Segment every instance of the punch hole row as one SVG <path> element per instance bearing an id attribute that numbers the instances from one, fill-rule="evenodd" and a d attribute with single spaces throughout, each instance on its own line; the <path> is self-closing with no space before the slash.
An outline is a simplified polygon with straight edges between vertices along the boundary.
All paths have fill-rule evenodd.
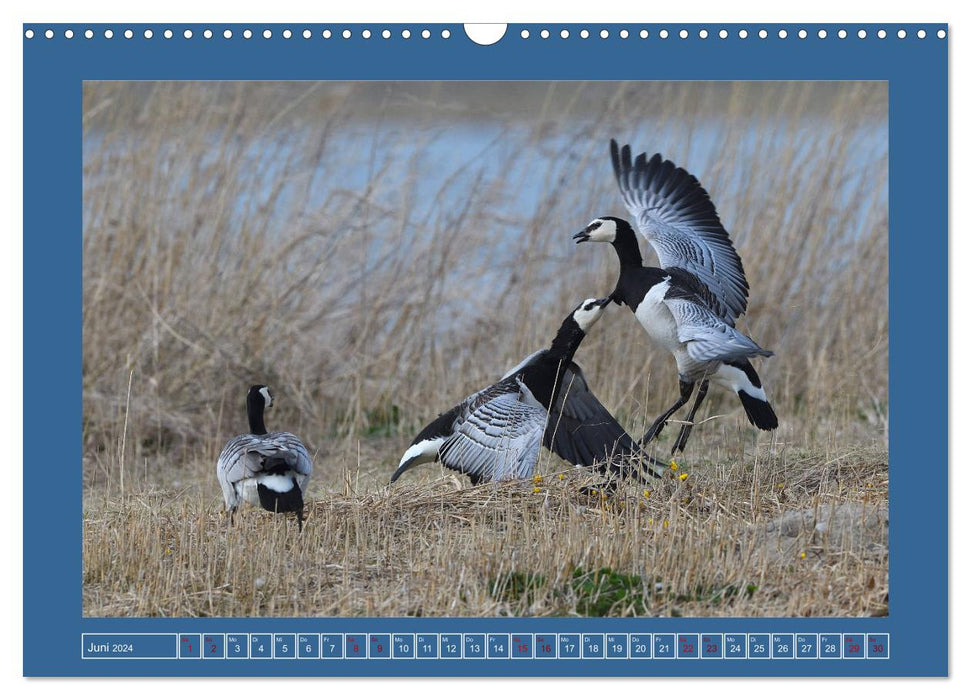
<path id="1" fill-rule="evenodd" d="M 185 39 L 191 39 L 198 36 L 204 39 L 222 38 L 227 40 L 239 37 L 248 40 L 258 36 L 268 40 L 278 35 L 286 40 L 298 37 L 308 40 L 318 36 L 324 39 L 338 38 L 349 39 L 355 36 L 365 39 L 380 37 L 387 40 L 395 36 L 391 29 L 376 31 L 365 29 L 353 33 L 351 29 L 337 30 L 325 29 L 316 33 L 310 29 L 296 30 L 288 28 L 281 30 L 268 29 L 259 30 L 245 29 L 237 33 L 233 29 L 215 30 L 208 28 L 195 33 L 192 29 L 184 29 L 180 34 L 170 29 L 163 30 L 160 35 L 163 39 L 173 39 L 179 34 Z M 403 39 L 417 38 L 430 39 L 434 34 L 428 29 L 417 30 L 401 29 L 398 35 Z M 139 33 L 129 28 L 120 32 L 119 36 L 129 40 L 140 36 L 149 39 L 156 38 L 154 29 L 146 29 Z M 32 39 L 39 35 L 47 39 L 54 39 L 57 34 L 53 29 L 47 29 L 40 34 L 33 29 L 26 29 L 24 35 L 26 39 Z M 105 29 L 99 35 L 105 39 L 113 39 L 117 35 L 113 29 Z M 453 33 L 447 28 L 435 32 L 442 39 L 450 39 Z M 80 35 L 87 39 L 94 39 L 99 34 L 91 29 L 86 29 Z M 72 29 L 64 29 L 62 36 L 66 39 L 73 39 L 78 34 Z"/>
<path id="2" fill-rule="evenodd" d="M 642 39 L 649 39 L 652 35 L 649 29 L 634 30 L 622 29 L 613 32 L 607 29 L 592 32 L 585 28 L 574 33 L 581 39 L 588 39 L 593 36 L 597 36 L 601 39 L 608 39 L 614 36 L 624 39 L 636 36 Z M 743 40 L 750 38 L 768 39 L 773 33 L 780 39 L 786 39 L 791 35 L 787 29 L 779 29 L 771 33 L 763 28 L 750 32 L 747 28 L 738 29 L 734 36 Z M 529 39 L 532 35 L 542 39 L 548 39 L 556 35 L 565 40 L 575 35 L 568 29 L 562 29 L 557 33 L 544 28 L 534 34 L 528 29 L 522 29 L 519 36 L 523 39 Z M 705 39 L 714 36 L 724 40 L 734 35 L 728 29 L 710 30 L 703 28 L 695 31 L 696 38 Z M 673 30 L 661 29 L 656 32 L 656 37 L 663 40 L 675 36 L 683 40 L 692 37 L 692 32 L 687 29 Z M 832 37 L 826 29 L 819 29 L 813 35 L 807 29 L 800 29 L 793 35 L 801 40 L 814 36 L 819 39 L 826 39 Z M 842 28 L 835 31 L 832 35 L 839 39 L 845 39 L 853 34 L 849 30 Z M 886 29 L 879 29 L 875 33 L 876 38 L 883 39 L 890 35 Z M 925 29 L 919 29 L 914 34 L 919 39 L 924 39 L 929 35 Z M 897 38 L 904 39 L 908 38 L 908 31 L 900 28 L 896 33 Z M 859 29 L 855 35 L 860 39 L 866 39 L 869 33 L 864 29 Z M 941 29 L 937 31 L 937 38 L 944 39 L 947 35 L 946 30 Z"/>
<path id="3" fill-rule="evenodd" d="M 204 39 L 222 38 L 228 40 L 237 36 L 232 29 L 216 30 L 206 28 L 197 34 Z M 361 39 L 381 38 L 387 40 L 396 34 L 388 28 L 378 31 L 368 29 L 359 30 L 356 34 Z M 316 35 L 326 40 L 333 38 L 351 39 L 356 35 L 351 29 L 338 30 L 324 29 Z M 312 39 L 315 34 L 311 29 L 295 30 L 287 28 L 279 31 L 279 36 L 287 40 L 299 36 L 306 40 Z M 615 35 L 609 29 L 593 30 L 582 28 L 575 35 L 584 40 L 596 36 L 603 40 Z M 770 32 L 764 28 L 752 31 L 742 28 L 735 35 L 740 39 L 757 38 L 763 40 L 770 38 Z M 726 29 L 715 30 L 698 29 L 695 36 L 703 40 L 713 36 L 724 40 L 733 35 Z M 635 36 L 648 40 L 652 35 L 648 29 L 635 30 L 621 29 L 616 31 L 616 36 L 623 40 Z M 276 31 L 268 28 L 256 33 L 251 29 L 243 29 L 238 35 L 247 41 L 258 35 L 267 40 L 276 36 Z M 415 37 L 430 39 L 434 33 L 428 29 L 417 30 L 403 29 L 398 34 L 403 40 Z M 673 31 L 662 29 L 656 33 L 657 38 L 664 40 L 674 35 L 683 40 L 693 35 L 687 28 Z M 56 37 L 54 29 L 47 29 L 40 34 L 33 29 L 26 29 L 24 35 L 27 40 L 42 36 L 48 40 Z M 833 33 L 837 39 L 847 39 L 852 33 L 846 29 L 839 29 Z M 125 29 L 119 35 L 129 40 L 139 36 L 133 29 Z M 164 29 L 160 36 L 164 39 L 174 39 L 178 34 L 171 29 Z M 79 34 L 89 41 L 98 35 L 93 29 L 87 29 Z M 561 39 L 569 39 L 573 35 L 570 30 L 564 28 L 555 35 Z M 538 38 L 547 39 L 554 35 L 548 28 L 537 31 Z M 800 29 L 793 35 L 801 39 L 807 39 L 812 35 L 806 29 Z M 826 39 L 831 36 L 826 29 L 819 29 L 813 36 L 819 39 Z M 139 35 L 149 40 L 156 37 L 153 29 L 145 29 Z M 193 39 L 197 35 L 190 29 L 186 29 L 180 33 L 183 39 Z M 780 29 L 773 33 L 780 39 L 787 39 L 790 35 L 788 30 Z M 105 29 L 100 35 L 105 39 L 113 39 L 116 33 L 111 29 Z M 885 39 L 890 35 L 886 29 L 878 29 L 874 35 L 879 39 Z M 62 36 L 66 39 L 73 39 L 77 35 L 73 29 L 65 29 Z M 869 36 L 867 30 L 861 28 L 855 32 L 858 39 L 865 39 Z M 450 29 L 442 29 L 438 35 L 443 39 L 449 39 L 452 35 Z M 907 29 L 899 29 L 896 33 L 897 39 L 906 39 L 908 35 Z M 928 34 L 924 28 L 915 32 L 917 39 L 925 39 Z M 519 36 L 523 39 L 529 39 L 532 33 L 527 29 L 522 29 Z M 941 29 L 935 33 L 940 40 L 946 38 L 947 30 Z"/>

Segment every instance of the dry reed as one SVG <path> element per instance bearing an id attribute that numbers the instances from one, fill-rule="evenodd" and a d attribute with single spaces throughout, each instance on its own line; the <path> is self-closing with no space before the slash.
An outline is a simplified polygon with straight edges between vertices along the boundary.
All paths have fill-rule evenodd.
<path id="1" fill-rule="evenodd" d="M 103 615 L 578 614 L 567 579 L 575 569 L 609 568 L 641 575 L 648 607 L 637 614 L 873 614 L 887 592 L 883 534 L 847 548 L 829 547 L 800 561 L 768 555 L 753 532 L 792 511 L 885 502 L 888 368 L 886 85 L 878 83 L 420 84 L 86 83 L 84 93 L 84 352 L 85 613 Z M 549 340 L 561 318 L 581 299 L 610 291 L 617 265 L 607 247 L 575 248 L 569 235 L 600 214 L 624 215 L 605 153 L 610 136 L 663 153 L 694 172 L 710 192 L 741 254 L 753 291 L 740 327 L 778 355 L 758 366 L 782 423 L 776 434 L 755 434 L 735 400 L 713 391 L 706 415 L 717 416 L 696 430 L 684 459 L 692 476 L 639 502 L 636 489 L 610 510 L 583 502 L 572 477 L 540 494 L 521 485 L 463 491 L 432 469 L 393 492 L 383 488 L 402 450 L 420 425 Z M 212 468 L 225 439 L 244 430 L 243 395 L 256 380 L 271 384 L 278 399 L 266 422 L 298 433 L 317 456 L 308 533 L 298 539 L 286 519 L 251 512 L 236 529 L 224 529 Z M 599 397 L 636 436 L 677 393 L 675 367 L 621 308 L 608 312 L 576 356 Z M 497 592 L 495 582 L 514 569 L 543 577 L 526 602 Z M 834 478 L 832 464 L 856 466 Z"/>

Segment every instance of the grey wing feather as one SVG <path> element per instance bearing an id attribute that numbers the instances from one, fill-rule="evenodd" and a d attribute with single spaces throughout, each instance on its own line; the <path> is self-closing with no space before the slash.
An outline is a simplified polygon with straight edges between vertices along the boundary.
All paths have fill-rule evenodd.
<path id="1" fill-rule="evenodd" d="M 494 392 L 483 401 L 483 392 L 477 395 L 479 399 L 440 450 L 441 461 L 448 468 L 489 481 L 526 477 L 532 474 L 537 460 L 542 436 L 547 417 L 545 411 L 521 402 L 519 390 L 510 391 L 509 381 L 492 386 L 505 389 L 502 393 Z"/>
<path id="2" fill-rule="evenodd" d="M 689 298 L 679 297 L 675 298 L 667 297 L 663 301 L 674 317 L 678 327 L 679 341 L 686 343 L 687 351 L 691 358 L 699 362 L 718 361 L 730 361 L 762 355 L 768 357 L 774 354 L 770 351 L 766 350 L 717 315 L 699 301 L 694 301 Z"/>
<path id="3" fill-rule="evenodd" d="M 662 268 L 677 267 L 690 272 L 711 291 L 715 301 L 713 311 L 732 325 L 746 309 L 749 288 L 741 261 L 723 225 L 707 192 L 693 175 L 656 154 L 649 160 L 643 152 L 633 162 L 629 145 L 619 149 L 616 141 L 611 140 L 611 153 L 614 171 L 626 207 L 634 218 L 639 230 L 655 250 Z"/>
<path id="4" fill-rule="evenodd" d="M 237 505 L 237 497 L 234 486 L 237 482 L 256 476 L 263 468 L 265 457 L 276 457 L 284 459 L 288 466 L 302 476 L 298 480 L 298 487 L 304 492 L 313 470 L 311 458 L 304 444 L 294 434 L 283 432 L 276 432 L 263 435 L 244 434 L 231 439 L 224 448 L 217 461 L 217 477 L 221 486 L 227 509 Z"/>
<path id="5" fill-rule="evenodd" d="M 646 454 L 591 391 L 579 366 L 572 362 L 564 375 L 562 389 L 557 400 L 556 410 L 551 414 L 543 440 L 545 446 L 559 456 L 569 462 L 586 466 L 603 465 L 616 472 L 629 473 L 632 469 L 632 465 L 637 464 L 637 475 L 642 477 L 645 473 L 657 478 L 658 474 L 651 467 L 664 465 Z"/>
<path id="6" fill-rule="evenodd" d="M 270 442 L 282 452 L 286 453 L 287 464 L 298 473 L 309 477 L 313 471 L 312 462 L 307 449 L 299 438 L 289 432 L 272 432 L 262 437 Z"/>

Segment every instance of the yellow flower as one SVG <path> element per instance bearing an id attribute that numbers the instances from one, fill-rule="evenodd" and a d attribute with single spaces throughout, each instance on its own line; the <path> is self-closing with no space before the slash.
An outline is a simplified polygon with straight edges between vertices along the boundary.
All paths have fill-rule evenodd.
<path id="1" fill-rule="evenodd" d="M 645 489 L 643 492 L 643 496 L 646 498 L 649 498 L 651 494 L 651 492 L 650 491 Z"/>
<path id="2" fill-rule="evenodd" d="M 678 470 L 679 468 L 678 464 L 677 463 L 673 458 L 670 462 L 670 468 L 673 470 Z"/>
<path id="3" fill-rule="evenodd" d="M 558 473 L 558 479 L 560 480 L 564 480 L 565 477 L 564 474 L 560 473 L 559 475 Z"/>
<path id="4" fill-rule="evenodd" d="M 591 488 L 591 493 L 595 495 L 598 494 L 598 489 L 594 488 L 592 490 Z"/>
<path id="5" fill-rule="evenodd" d="M 542 490 L 538 487 L 534 487 L 533 491 L 534 493 L 538 493 Z"/>
<path id="6" fill-rule="evenodd" d="M 663 526 L 666 527 L 670 526 L 669 525 L 669 521 L 668 520 L 664 520 L 663 522 Z"/>
<path id="7" fill-rule="evenodd" d="M 533 477 L 533 481 L 538 484 L 542 482 L 543 477 L 542 476 L 537 474 Z"/>
<path id="8" fill-rule="evenodd" d="M 800 559 L 805 559 L 807 555 L 806 556 L 806 552 L 801 552 L 799 556 L 800 556 Z"/>
<path id="9" fill-rule="evenodd" d="M 652 518 L 648 520 L 648 524 L 651 525 L 655 524 Z"/>

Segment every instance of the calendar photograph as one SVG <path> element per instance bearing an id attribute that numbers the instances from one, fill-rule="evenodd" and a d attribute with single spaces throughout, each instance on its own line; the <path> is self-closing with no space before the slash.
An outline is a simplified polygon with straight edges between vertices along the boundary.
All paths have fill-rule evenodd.
<path id="1" fill-rule="evenodd" d="M 889 615 L 889 114 L 887 81 L 84 81 L 82 97 L 82 613 L 91 618 L 724 618 L 883 617 Z"/>

